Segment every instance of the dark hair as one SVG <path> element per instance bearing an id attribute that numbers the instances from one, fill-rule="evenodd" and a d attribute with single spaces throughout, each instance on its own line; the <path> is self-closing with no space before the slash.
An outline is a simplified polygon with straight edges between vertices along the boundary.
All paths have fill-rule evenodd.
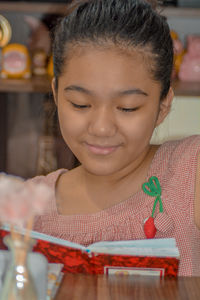
<path id="1" fill-rule="evenodd" d="M 54 34 L 53 51 L 54 71 L 56 82 L 56 88 L 58 83 L 58 78 L 62 73 L 62 69 L 70 47 L 79 43 L 96 43 L 100 44 L 113 42 L 113 44 L 126 47 L 139 47 L 140 51 L 142 50 L 145 58 L 145 55 L 152 58 L 148 63 L 153 79 L 161 83 L 161 90 L 160 99 L 162 99 L 167 95 L 170 85 L 173 62 L 173 45 L 168 24 L 165 18 L 158 13 L 153 7 L 154 1 L 152 0 L 152 5 L 146 1 L 138 0 L 92 0 L 88 1 L 83 1 L 76 3 L 75 7 L 70 14 L 62 18 L 56 27 Z"/>

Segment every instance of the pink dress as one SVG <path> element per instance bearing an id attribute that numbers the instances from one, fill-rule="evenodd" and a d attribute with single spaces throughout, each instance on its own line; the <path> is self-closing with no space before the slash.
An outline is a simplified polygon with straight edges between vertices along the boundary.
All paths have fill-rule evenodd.
<path id="1" fill-rule="evenodd" d="M 175 237 L 180 253 L 180 265 L 179 276 L 200 276 L 200 232 L 194 222 L 194 211 L 195 181 L 197 166 L 197 160 L 200 150 L 200 136 L 193 136 L 179 141 L 167 142 L 160 146 L 155 154 L 148 173 L 147 180 L 151 176 L 157 176 L 160 182 L 162 190 L 162 199 L 164 211 L 168 218 L 164 219 L 157 217 L 156 222 L 159 229 L 156 234 L 155 238 L 164 238 Z M 84 215 L 72 215 L 66 216 L 58 214 L 57 210 L 55 196 L 52 200 L 50 205 L 44 215 L 36 217 L 35 230 L 61 238 L 85 245 L 88 245 L 94 242 L 106 240 L 112 241 L 115 240 L 146 239 L 143 228 L 144 220 L 150 216 L 155 198 L 147 195 L 141 190 L 129 198 L 116 205 L 97 213 Z M 59 175 L 67 170 L 62 169 L 51 173 L 46 176 L 38 176 L 33 179 L 35 181 L 45 182 L 55 190 L 55 184 Z"/>

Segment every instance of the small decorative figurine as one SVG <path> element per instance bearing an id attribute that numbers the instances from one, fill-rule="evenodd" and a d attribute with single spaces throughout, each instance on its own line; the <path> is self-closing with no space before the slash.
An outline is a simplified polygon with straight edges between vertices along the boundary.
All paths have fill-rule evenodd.
<path id="1" fill-rule="evenodd" d="M 53 69 L 53 56 L 51 55 L 48 62 L 47 70 L 47 74 L 51 77 L 53 77 L 54 74 Z"/>
<path id="2" fill-rule="evenodd" d="M 2 48 L 6 46 L 9 42 L 11 38 L 12 32 L 11 27 L 7 19 L 2 15 L 0 15 L 0 71 L 1 73 L 2 65 Z"/>
<path id="3" fill-rule="evenodd" d="M 34 51 L 32 55 L 32 71 L 34 75 L 45 75 L 47 72 L 47 56 L 43 49 L 38 49 Z"/>
<path id="4" fill-rule="evenodd" d="M 200 82 L 200 35 L 189 35 L 187 38 L 187 52 L 184 56 L 183 61 L 181 65 L 179 75 L 179 79 L 183 81 L 189 81 Z"/>
<path id="5" fill-rule="evenodd" d="M 11 38 L 12 32 L 11 27 L 7 19 L 2 15 L 0 15 L 0 48 L 2 48 L 7 45 Z"/>
<path id="6" fill-rule="evenodd" d="M 21 44 L 13 43 L 15 44 L 10 44 L 6 46 L 2 49 L 2 66 L 1 77 L 4 78 L 29 78 L 31 77 L 30 58 L 29 53 L 27 47 Z"/>
<path id="7" fill-rule="evenodd" d="M 173 79 L 177 77 L 179 72 L 180 68 L 185 52 L 183 45 L 179 38 L 177 33 L 176 32 L 172 30 L 171 32 L 171 36 L 173 41 L 174 51 L 174 66 L 172 76 Z"/>

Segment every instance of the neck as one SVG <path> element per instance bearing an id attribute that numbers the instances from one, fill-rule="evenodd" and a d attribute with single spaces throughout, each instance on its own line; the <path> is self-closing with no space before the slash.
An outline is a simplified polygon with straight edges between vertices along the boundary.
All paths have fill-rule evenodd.
<path id="1" fill-rule="evenodd" d="M 158 147 L 150 146 L 137 161 L 135 164 L 131 164 L 120 172 L 107 176 L 99 176 L 90 173 L 82 166 L 80 166 L 70 172 L 66 172 L 60 180 L 60 182 L 57 188 L 57 198 L 60 199 L 57 203 L 58 207 L 60 206 L 60 212 L 63 214 L 81 214 L 96 213 L 119 203 L 129 198 L 139 191 L 141 191 L 142 184 L 146 181 L 148 172 L 154 155 Z M 70 187 L 66 190 L 66 186 Z M 70 177 L 69 174 L 73 174 Z"/>
<path id="2" fill-rule="evenodd" d="M 126 185 L 126 183 L 130 184 L 130 182 L 134 183 L 135 182 L 145 182 L 146 178 L 151 162 L 156 151 L 159 146 L 150 145 L 142 154 L 138 159 L 128 166 L 127 165 L 124 169 L 109 175 L 103 176 L 96 175 L 88 172 L 81 164 L 80 169 L 80 174 L 87 189 L 87 190 L 96 192 L 95 194 L 100 190 L 104 189 L 106 191 L 112 190 L 120 185 Z"/>

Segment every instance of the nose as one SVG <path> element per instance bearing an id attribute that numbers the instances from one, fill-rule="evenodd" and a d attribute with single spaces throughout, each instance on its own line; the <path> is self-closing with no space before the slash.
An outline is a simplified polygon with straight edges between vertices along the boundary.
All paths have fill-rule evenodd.
<path id="1" fill-rule="evenodd" d="M 117 130 L 117 127 L 113 112 L 105 107 L 98 109 L 94 112 L 94 110 L 91 114 L 91 116 L 88 128 L 88 131 L 90 135 L 100 137 L 110 137 L 114 136 Z"/>

